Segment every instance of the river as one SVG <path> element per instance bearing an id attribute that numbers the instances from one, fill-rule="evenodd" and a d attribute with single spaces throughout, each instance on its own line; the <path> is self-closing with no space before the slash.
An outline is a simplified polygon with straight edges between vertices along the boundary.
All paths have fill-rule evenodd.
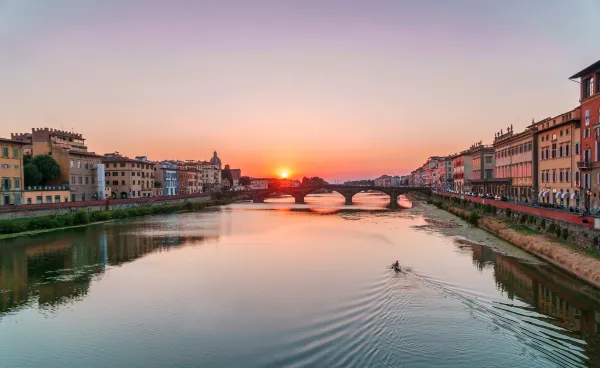
<path id="1" fill-rule="evenodd" d="M 400 200 L 403 210 L 386 210 L 387 196 L 365 193 L 355 196 L 356 205 L 344 206 L 342 196 L 331 194 L 308 196 L 306 205 L 294 205 L 292 197 L 272 199 L 263 204 L 238 203 L 201 212 L 171 214 L 103 224 L 9 240 L 0 240 L 0 367 L 318 367 L 575 367 L 600 366 L 600 293 L 497 238 L 431 206 Z M 403 272 L 394 272 L 388 266 L 398 258 Z"/>

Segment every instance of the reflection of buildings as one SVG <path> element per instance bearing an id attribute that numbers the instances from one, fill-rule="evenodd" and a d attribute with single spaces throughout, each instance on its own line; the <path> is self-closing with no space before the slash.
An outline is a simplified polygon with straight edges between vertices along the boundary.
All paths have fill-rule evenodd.
<path id="1" fill-rule="evenodd" d="M 207 237 L 199 236 L 188 237 L 184 236 L 167 237 L 163 236 L 143 236 L 137 232 L 123 233 L 121 228 L 88 227 L 62 232 L 49 233 L 35 238 L 20 238 L 4 240 L 0 252 L 0 316 L 21 306 L 38 304 L 42 307 L 64 304 L 87 295 L 92 278 L 104 272 L 106 265 L 120 265 L 133 261 L 155 251 L 181 246 L 186 243 L 204 241 Z M 121 226 L 135 226 L 139 230 L 139 225 L 124 224 Z"/>
<path id="2" fill-rule="evenodd" d="M 553 324 L 574 332 L 578 335 L 577 337 L 587 342 L 590 346 L 586 350 L 586 354 L 594 366 L 600 365 L 600 357 L 596 353 L 600 348 L 600 343 L 597 338 L 600 327 L 600 293 L 590 289 L 582 288 L 582 283 L 561 273 L 549 266 L 524 263 L 514 258 L 497 253 L 484 246 L 474 244 L 472 258 L 476 266 L 494 264 L 494 275 L 497 286 L 511 300 L 518 299 L 532 306 L 538 312 L 552 318 L 544 318 L 544 322 Z"/>

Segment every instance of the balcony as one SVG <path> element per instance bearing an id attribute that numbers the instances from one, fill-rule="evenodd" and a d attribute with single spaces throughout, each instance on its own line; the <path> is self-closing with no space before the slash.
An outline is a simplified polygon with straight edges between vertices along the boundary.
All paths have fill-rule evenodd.
<path id="1" fill-rule="evenodd" d="M 585 160 L 577 162 L 577 167 L 580 169 L 590 169 L 592 168 L 592 164 L 591 160 Z"/>

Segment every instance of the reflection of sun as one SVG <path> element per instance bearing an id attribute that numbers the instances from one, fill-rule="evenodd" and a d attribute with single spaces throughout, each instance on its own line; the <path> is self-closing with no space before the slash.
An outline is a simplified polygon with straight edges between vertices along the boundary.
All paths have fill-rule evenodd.
<path id="1" fill-rule="evenodd" d="M 281 175 L 282 178 L 285 179 L 288 177 L 288 173 L 286 172 L 282 172 Z"/>

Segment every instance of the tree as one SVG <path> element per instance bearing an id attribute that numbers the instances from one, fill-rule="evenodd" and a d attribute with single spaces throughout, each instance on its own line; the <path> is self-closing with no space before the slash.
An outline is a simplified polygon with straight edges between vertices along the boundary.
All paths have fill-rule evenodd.
<path id="1" fill-rule="evenodd" d="M 39 184 L 42 180 L 42 175 L 34 164 L 30 163 L 29 163 L 23 167 L 24 173 L 24 185 L 27 186 L 35 186 Z"/>
<path id="2" fill-rule="evenodd" d="M 321 186 L 326 185 L 329 183 L 322 178 L 314 176 L 316 177 L 307 178 L 309 177 L 303 177 L 301 184 L 301 186 L 306 187 L 317 187 Z"/>
<path id="3" fill-rule="evenodd" d="M 35 165 L 42 176 L 41 184 L 46 185 L 60 177 L 61 169 L 52 156 L 44 154 L 35 156 L 32 160 L 32 164 Z"/>
<path id="4" fill-rule="evenodd" d="M 249 186 L 251 183 L 251 178 L 248 176 L 241 176 L 239 180 L 239 184 L 242 186 Z"/>
<path id="5" fill-rule="evenodd" d="M 24 154 L 23 157 L 23 167 L 24 167 L 29 164 L 30 164 L 32 160 L 32 156 L 28 154 Z"/>

